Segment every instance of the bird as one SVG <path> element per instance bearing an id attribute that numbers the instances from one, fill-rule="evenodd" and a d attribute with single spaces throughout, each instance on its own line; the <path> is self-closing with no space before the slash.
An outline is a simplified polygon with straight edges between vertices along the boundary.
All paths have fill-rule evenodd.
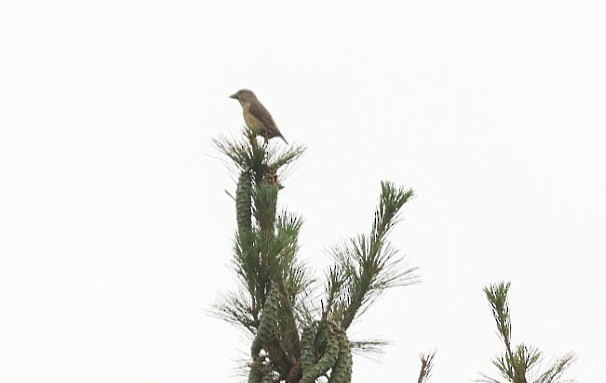
<path id="1" fill-rule="evenodd" d="M 279 130 L 271 115 L 258 99 L 252 91 L 247 89 L 242 89 L 228 97 L 238 100 L 242 107 L 245 122 L 249 129 L 256 135 L 264 136 L 266 144 L 270 138 L 279 137 L 287 144 L 289 144 Z"/>

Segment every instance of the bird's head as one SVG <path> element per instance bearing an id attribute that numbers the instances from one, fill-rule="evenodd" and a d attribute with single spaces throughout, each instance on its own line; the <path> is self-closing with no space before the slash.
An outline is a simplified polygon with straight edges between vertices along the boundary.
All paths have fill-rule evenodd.
<path id="1" fill-rule="evenodd" d="M 247 89 L 241 89 L 229 97 L 237 100 L 242 104 L 256 99 L 256 98 L 255 94 L 251 91 Z"/>

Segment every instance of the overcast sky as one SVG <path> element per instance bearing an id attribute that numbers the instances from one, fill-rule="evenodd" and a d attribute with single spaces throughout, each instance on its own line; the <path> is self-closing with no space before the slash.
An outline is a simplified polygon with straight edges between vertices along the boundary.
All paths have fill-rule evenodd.
<path id="1" fill-rule="evenodd" d="M 433 382 L 465 382 L 478 377 L 478 371 L 493 372 L 488 360 L 501 349 L 482 290 L 489 283 L 510 279 L 514 341 L 536 345 L 550 358 L 574 350 L 579 358 L 570 375 L 584 382 L 606 382 L 603 263 L 606 252 L 606 155 L 604 151 L 606 68 L 604 15 L 597 2 L 519 1 L 437 1 L 385 3 L 263 2 L 147 2 L 12 1 L 0 7 L 0 382 L 243 382 L 235 372 L 248 347 L 243 333 L 206 313 L 218 296 L 236 286 L 230 264 L 236 210 L 224 190 L 234 190 L 234 176 L 211 143 L 214 137 L 239 134 L 243 122 L 240 105 L 227 96 L 241 88 L 251 88 L 271 112 L 288 141 L 308 146 L 307 154 L 286 174 L 280 204 L 304 217 L 301 255 L 320 276 L 328 262 L 324 250 L 335 242 L 369 229 L 381 179 L 414 188 L 417 197 L 404 207 L 404 219 L 392 233 L 392 242 L 421 274 L 423 283 L 390 291 L 351 330 L 351 338 L 381 337 L 393 341 L 378 363 L 356 356 L 353 382 L 416 382 L 419 352 L 438 349 Z"/>

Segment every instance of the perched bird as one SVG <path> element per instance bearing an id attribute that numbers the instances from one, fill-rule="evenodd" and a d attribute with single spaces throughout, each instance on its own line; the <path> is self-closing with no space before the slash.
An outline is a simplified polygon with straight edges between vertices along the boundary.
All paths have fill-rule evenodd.
<path id="1" fill-rule="evenodd" d="M 279 130 L 271 115 L 258 99 L 252 91 L 245 89 L 243 89 L 228 97 L 238 100 L 242 107 L 245 122 L 249 129 L 256 135 L 260 135 L 264 137 L 266 141 L 274 137 L 280 137 L 286 143 L 288 143 Z"/>

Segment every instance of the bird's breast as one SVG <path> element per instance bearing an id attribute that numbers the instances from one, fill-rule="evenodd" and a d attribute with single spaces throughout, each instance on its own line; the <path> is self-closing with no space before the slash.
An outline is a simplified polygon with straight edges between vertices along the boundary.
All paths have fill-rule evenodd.
<path id="1" fill-rule="evenodd" d="M 243 105 L 243 115 L 246 125 L 256 134 L 260 134 L 263 127 L 259 120 L 254 117 L 249 111 L 250 107 L 250 103 L 247 103 Z"/>

